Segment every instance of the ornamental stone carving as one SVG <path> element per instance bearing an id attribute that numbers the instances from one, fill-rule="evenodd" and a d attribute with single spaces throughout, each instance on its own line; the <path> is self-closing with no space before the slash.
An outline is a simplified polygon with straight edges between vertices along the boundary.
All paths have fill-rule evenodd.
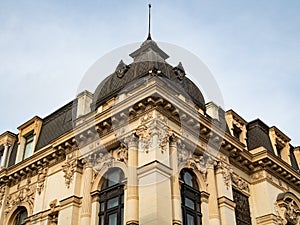
<path id="1" fill-rule="evenodd" d="M 295 195 L 290 192 L 287 192 L 280 194 L 277 196 L 277 200 L 274 205 L 274 209 L 276 213 L 277 223 L 277 224 L 281 225 L 285 225 L 289 224 L 294 225 L 299 225 L 300 223 L 300 215 L 299 200 Z"/>
<path id="2" fill-rule="evenodd" d="M 285 225 L 287 221 L 286 221 L 282 218 L 280 214 L 281 214 L 281 210 L 276 201 L 274 204 L 274 209 L 276 216 L 275 214 L 276 218 L 276 224 L 279 225 Z"/>
<path id="3" fill-rule="evenodd" d="M 153 112 L 151 112 L 153 111 L 149 112 L 142 117 L 141 118 L 141 123 L 147 122 L 151 120 L 152 118 L 153 120 Z"/>
<path id="4" fill-rule="evenodd" d="M 245 181 L 239 176 L 233 173 L 231 173 L 231 179 L 234 186 L 241 191 L 244 191 L 249 192 L 250 190 L 249 191 L 249 186 L 247 182 Z"/>
<path id="5" fill-rule="evenodd" d="M 43 168 L 45 167 L 40 167 L 38 170 L 37 186 L 37 191 L 40 196 L 41 193 L 44 188 L 44 184 L 45 182 L 48 169 L 47 167 Z"/>
<path id="6" fill-rule="evenodd" d="M 124 63 L 123 60 L 121 60 L 118 65 L 115 71 L 115 74 L 116 72 L 118 78 L 122 78 L 129 68 L 129 66 Z"/>
<path id="7" fill-rule="evenodd" d="M 58 223 L 58 210 L 56 209 L 57 205 L 57 199 L 52 200 L 49 204 L 50 208 L 50 211 L 48 215 L 49 223 L 49 225 L 57 225 Z"/>
<path id="8" fill-rule="evenodd" d="M 226 158 L 222 157 L 220 157 L 220 161 L 217 162 L 217 166 L 218 172 L 219 172 L 223 175 L 224 183 L 228 191 L 229 187 L 230 189 L 230 185 L 232 169 L 229 163 L 227 163 Z"/>
<path id="9" fill-rule="evenodd" d="M 185 144 L 181 143 L 180 142 L 177 146 L 177 153 L 178 163 L 180 164 L 185 163 L 189 160 L 188 159 L 192 158 L 192 152 L 188 150 L 185 148 Z"/>
<path id="10" fill-rule="evenodd" d="M 123 162 L 127 163 L 128 157 L 128 148 L 126 144 L 125 143 L 121 143 L 119 149 L 117 151 L 117 160 Z"/>
<path id="11" fill-rule="evenodd" d="M 167 125 L 167 120 L 163 116 L 159 114 L 155 117 L 152 118 L 152 114 L 148 115 L 147 114 L 147 118 L 142 118 L 142 122 L 145 121 L 149 120 L 150 116 L 151 120 L 149 124 L 143 124 L 139 126 L 136 130 L 136 133 L 139 137 L 141 148 L 148 154 L 149 150 L 158 146 L 162 153 L 163 153 L 167 150 L 168 142 L 169 144 L 169 139 L 172 134 L 171 130 L 170 129 Z"/>
<path id="12" fill-rule="evenodd" d="M 70 185 L 74 175 L 76 168 L 78 164 L 78 160 L 77 157 L 69 156 L 68 158 L 62 166 L 62 168 L 64 173 L 65 183 L 67 188 L 70 188 Z"/>
<path id="13" fill-rule="evenodd" d="M 151 142 L 151 137 L 150 132 L 147 126 L 143 125 L 142 125 L 137 128 L 136 133 L 139 137 L 140 142 L 142 150 L 143 149 L 147 154 L 149 151 L 150 147 L 152 147 Z"/>
<path id="14" fill-rule="evenodd" d="M 19 183 L 17 189 L 17 193 L 9 195 L 6 201 L 4 213 L 7 214 L 13 209 L 13 207 L 20 205 L 22 203 L 27 203 L 32 211 L 33 210 L 35 193 L 35 186 L 31 185 L 31 180 L 29 177 L 25 186 L 21 188 Z"/>
<path id="15" fill-rule="evenodd" d="M 285 213 L 285 217 L 288 222 L 292 224 L 300 224 L 298 223 L 299 217 L 300 212 L 298 208 L 296 208 L 296 206 L 293 200 L 292 201 L 288 203 L 286 209 Z"/>
<path id="16" fill-rule="evenodd" d="M 114 159 L 109 152 L 99 152 L 91 154 L 85 158 L 86 163 L 89 167 L 93 167 L 93 168 L 96 172 L 100 171 L 103 166 L 112 167 L 112 162 L 113 164 Z M 94 175 L 97 176 L 97 174 Z"/>
<path id="17" fill-rule="evenodd" d="M 186 167 L 190 168 L 194 170 L 198 171 L 202 174 L 204 182 L 207 182 L 207 163 L 208 163 L 203 156 L 200 156 L 192 155 L 192 157 L 188 159 L 186 163 Z"/>

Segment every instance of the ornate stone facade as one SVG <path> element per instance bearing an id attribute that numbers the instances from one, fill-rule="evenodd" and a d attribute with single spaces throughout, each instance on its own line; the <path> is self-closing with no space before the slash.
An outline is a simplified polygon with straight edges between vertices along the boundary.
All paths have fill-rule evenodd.
<path id="1" fill-rule="evenodd" d="M 262 225 L 298 225 L 300 213 L 300 177 L 298 165 L 300 161 L 296 148 L 289 144 L 290 139 L 275 127 L 269 127 L 260 120 L 247 122 L 232 110 L 225 112 L 215 104 L 205 102 L 201 92 L 187 76 L 181 63 L 174 67 L 165 61 L 168 57 L 153 40 L 149 39 L 144 42 L 139 49 L 131 54 L 134 63 L 127 65 L 121 60 L 114 73 L 100 84 L 94 94 L 86 92 L 79 94 L 75 100 L 43 119 L 35 117 L 19 127 L 20 134 L 5 133 L 0 136 L 0 151 L 5 151 L 7 155 L 7 162 L 0 172 L 0 220 L 3 225 L 15 224 L 20 215 L 26 215 L 26 225 L 95 225 L 114 224 L 135 225 L 155 225 L 159 224 L 176 225 L 193 224 L 193 218 L 205 225 L 257 224 Z M 32 154 L 25 159 L 24 155 L 27 136 L 33 137 Z M 112 207 L 118 214 L 112 214 Z"/>

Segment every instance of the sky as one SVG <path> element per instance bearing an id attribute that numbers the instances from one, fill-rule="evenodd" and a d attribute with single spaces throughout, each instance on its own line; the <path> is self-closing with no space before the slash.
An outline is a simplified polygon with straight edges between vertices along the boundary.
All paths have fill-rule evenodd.
<path id="1" fill-rule="evenodd" d="M 209 68 L 223 96 L 225 110 L 232 109 L 249 122 L 259 117 L 270 127 L 274 125 L 292 139 L 291 143 L 296 146 L 300 145 L 300 136 L 298 131 L 300 126 L 300 106 L 298 102 L 300 95 L 300 0 L 262 0 L 258 1 L 246 0 L 235 1 L 197 0 L 184 1 L 180 0 L 152 0 L 151 36 L 155 41 L 173 44 L 192 52 Z M 141 0 L 131 1 L 61 1 L 57 0 L 49 1 L 25 1 L 3 0 L 0 3 L 0 75 L 1 79 L 0 96 L 1 101 L 0 120 L 0 134 L 8 130 L 17 133 L 17 127 L 24 123 L 36 115 L 42 118 L 75 98 L 79 86 L 87 70 L 100 58 L 113 50 L 125 45 L 144 41 L 147 35 L 148 9 L 148 1 Z"/>

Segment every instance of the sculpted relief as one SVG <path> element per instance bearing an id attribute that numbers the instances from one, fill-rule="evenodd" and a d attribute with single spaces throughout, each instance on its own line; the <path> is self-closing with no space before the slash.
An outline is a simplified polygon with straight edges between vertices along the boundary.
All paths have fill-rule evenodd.
<path id="1" fill-rule="evenodd" d="M 299 225 L 300 223 L 300 215 L 299 200 L 293 193 L 289 192 L 284 192 L 286 193 L 279 194 L 277 198 L 277 200 L 274 205 L 275 213 L 276 211 L 277 224 L 280 225 Z"/>

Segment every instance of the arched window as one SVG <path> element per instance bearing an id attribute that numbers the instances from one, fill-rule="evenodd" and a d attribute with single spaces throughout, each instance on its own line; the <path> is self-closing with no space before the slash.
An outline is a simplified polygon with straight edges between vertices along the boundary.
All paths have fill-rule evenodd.
<path id="1" fill-rule="evenodd" d="M 180 177 L 182 181 L 181 188 L 181 201 L 182 213 L 183 225 L 201 225 L 202 223 L 201 204 L 199 188 L 197 183 L 195 174 L 191 171 L 186 169 L 183 169 L 180 174 Z"/>
<path id="2" fill-rule="evenodd" d="M 19 207 L 17 210 L 17 214 L 15 220 L 14 225 L 23 225 L 25 224 L 25 220 L 28 216 L 28 215 L 27 211 L 25 207 Z"/>
<path id="3" fill-rule="evenodd" d="M 121 183 L 124 178 L 124 174 L 121 169 L 117 168 L 110 168 L 104 176 L 104 181 L 101 187 L 100 194 L 100 204 L 99 221 L 99 225 L 123 225 L 124 215 L 124 185 Z"/>

